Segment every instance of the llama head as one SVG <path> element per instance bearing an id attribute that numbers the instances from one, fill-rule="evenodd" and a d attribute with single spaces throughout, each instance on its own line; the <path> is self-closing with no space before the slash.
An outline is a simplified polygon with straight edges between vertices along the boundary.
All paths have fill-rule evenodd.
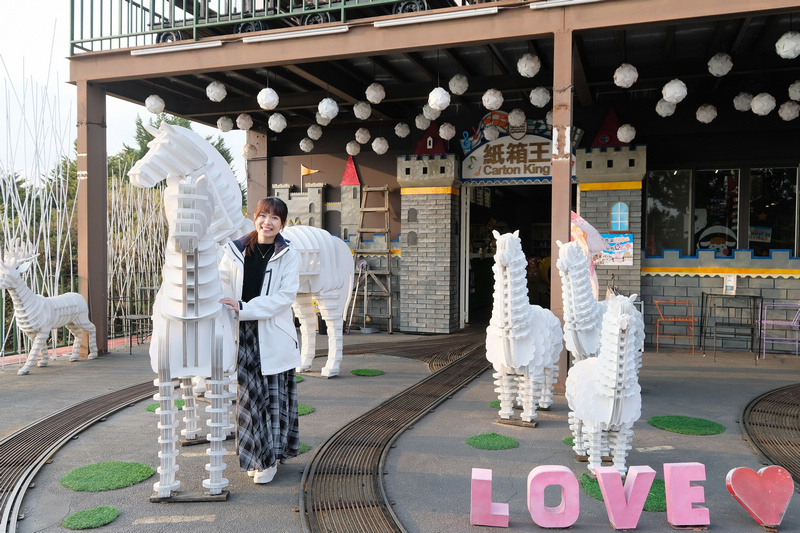
<path id="1" fill-rule="evenodd" d="M 494 229 L 493 234 L 496 240 L 496 246 L 495 261 L 503 266 L 509 266 L 512 261 L 522 253 L 521 241 L 519 237 L 519 230 L 501 235 Z"/>
<path id="2" fill-rule="evenodd" d="M 0 290 L 4 290 L 13 287 L 16 282 L 21 276 L 25 272 L 30 268 L 33 263 L 33 259 L 38 255 L 31 244 L 22 245 L 20 239 L 16 239 L 9 245 L 6 248 L 3 255 L 3 259 L 0 263 Z"/>
<path id="3" fill-rule="evenodd" d="M 565 244 L 560 241 L 556 241 L 559 248 L 559 257 L 555 264 L 560 271 L 573 273 L 583 269 L 588 270 L 588 262 L 582 249 L 576 241 L 569 242 Z"/>

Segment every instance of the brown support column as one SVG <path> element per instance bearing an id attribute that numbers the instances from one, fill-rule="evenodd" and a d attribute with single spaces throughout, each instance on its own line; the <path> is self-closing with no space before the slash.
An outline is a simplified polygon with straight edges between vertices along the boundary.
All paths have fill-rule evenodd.
<path id="1" fill-rule="evenodd" d="M 558 257 L 558 246 L 555 241 L 570 242 L 571 174 L 571 152 L 573 85 L 573 50 L 572 29 L 562 29 L 554 33 L 553 114 L 552 183 L 551 270 L 551 300 L 550 308 L 563 323 L 563 302 L 560 276 L 558 275 L 555 262 Z M 569 366 L 567 349 L 563 349 L 559 361 L 559 377 L 556 387 L 556 391 L 563 392 Z"/>
<path id="2" fill-rule="evenodd" d="M 108 353 L 107 282 L 107 214 L 108 210 L 107 195 L 106 106 L 105 102 L 106 94 L 105 88 L 82 80 L 77 82 L 77 174 L 79 182 L 77 195 L 78 221 L 78 264 L 79 290 L 88 303 L 90 319 L 96 327 L 98 353 Z M 82 355 L 87 355 L 88 338 L 84 335 Z"/>
<path id="3" fill-rule="evenodd" d="M 256 149 L 256 155 L 246 162 L 247 194 L 247 215 L 252 218 L 257 202 L 269 195 L 268 176 L 269 171 L 267 153 L 267 135 L 251 129 L 247 131 L 246 138 L 246 143 L 253 145 Z"/>

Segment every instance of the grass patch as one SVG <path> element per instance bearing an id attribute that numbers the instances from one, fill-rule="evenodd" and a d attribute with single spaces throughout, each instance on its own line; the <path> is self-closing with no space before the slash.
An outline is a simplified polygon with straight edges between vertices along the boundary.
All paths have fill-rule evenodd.
<path id="1" fill-rule="evenodd" d="M 574 436 L 570 436 L 563 439 L 562 438 L 562 443 L 571 447 L 575 446 L 574 445 Z"/>
<path id="2" fill-rule="evenodd" d="M 370 377 L 375 376 L 383 375 L 384 371 L 379 370 L 375 369 L 355 369 L 350 371 L 350 374 L 358 376 Z"/>
<path id="3" fill-rule="evenodd" d="M 92 464 L 73 469 L 60 479 L 60 484 L 69 489 L 82 492 L 97 492 L 122 488 L 136 484 L 149 478 L 157 471 L 153 467 L 139 463 L 116 461 L 111 461 Z"/>
<path id="4" fill-rule="evenodd" d="M 648 495 L 644 504 L 643 509 L 649 512 L 666 512 L 666 501 L 664 480 L 658 479 L 654 479 Z M 598 500 L 603 501 L 602 493 L 599 486 L 599 482 L 587 472 L 583 472 L 579 477 L 580 486 L 587 495 Z"/>
<path id="5" fill-rule="evenodd" d="M 150 412 L 155 412 L 158 407 L 160 406 L 160 402 L 155 402 L 147 405 L 145 409 Z M 181 399 L 176 399 L 174 402 L 176 407 L 180 410 L 184 407 L 185 401 Z"/>
<path id="6" fill-rule="evenodd" d="M 303 381 L 305 379 L 302 376 L 298 375 L 296 375 L 295 379 L 297 384 Z"/>
<path id="7" fill-rule="evenodd" d="M 495 401 L 489 402 L 489 407 L 496 409 L 500 409 L 501 405 L 500 399 Z M 516 404 L 512 407 L 516 410 L 523 410 L 523 407 L 520 405 L 516 405 Z"/>
<path id="8" fill-rule="evenodd" d="M 60 524 L 65 528 L 73 530 L 79 530 L 97 528 L 105 525 L 116 519 L 119 515 L 119 509 L 109 506 L 103 506 L 74 513 L 63 520 Z"/>
<path id="9" fill-rule="evenodd" d="M 311 446 L 301 442 L 299 448 L 299 454 L 303 454 L 311 450 L 312 448 Z"/>
<path id="10" fill-rule="evenodd" d="M 726 428 L 722 425 L 715 422 L 703 419 L 684 416 L 656 416 L 648 419 L 648 423 L 657 428 L 675 433 L 687 435 L 715 435 L 725 432 Z"/>
<path id="11" fill-rule="evenodd" d="M 298 416 L 303 416 L 314 412 L 315 410 L 312 406 L 305 404 L 298 404 Z"/>
<path id="12" fill-rule="evenodd" d="M 519 447 L 519 443 L 515 439 L 494 433 L 485 433 L 467 438 L 466 443 L 472 447 L 477 449 L 488 450 L 499 450 L 510 449 Z"/>

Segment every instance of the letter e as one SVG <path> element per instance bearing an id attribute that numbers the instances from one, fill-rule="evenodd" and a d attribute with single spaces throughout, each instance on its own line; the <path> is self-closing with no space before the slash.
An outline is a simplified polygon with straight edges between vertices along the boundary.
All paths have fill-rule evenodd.
<path id="1" fill-rule="evenodd" d="M 702 481 L 706 480 L 705 467 L 702 463 L 692 462 L 690 463 L 664 463 L 664 475 L 668 522 L 674 526 L 698 526 L 710 524 L 709 511 L 706 507 L 694 504 L 704 502 L 704 488 L 700 485 L 693 485 L 690 481 Z"/>

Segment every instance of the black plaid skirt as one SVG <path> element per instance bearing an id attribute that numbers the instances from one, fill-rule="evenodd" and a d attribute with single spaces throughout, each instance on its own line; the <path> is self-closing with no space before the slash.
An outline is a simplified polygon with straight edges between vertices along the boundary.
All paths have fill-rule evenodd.
<path id="1" fill-rule="evenodd" d="M 240 325 L 240 340 L 238 356 L 238 429 L 240 470 L 244 471 L 251 470 L 264 470 L 280 461 L 297 456 L 299 451 L 299 431 L 297 397 L 297 387 L 294 369 L 274 375 L 262 375 L 261 371 L 258 341 L 257 321 L 242 321 Z"/>

